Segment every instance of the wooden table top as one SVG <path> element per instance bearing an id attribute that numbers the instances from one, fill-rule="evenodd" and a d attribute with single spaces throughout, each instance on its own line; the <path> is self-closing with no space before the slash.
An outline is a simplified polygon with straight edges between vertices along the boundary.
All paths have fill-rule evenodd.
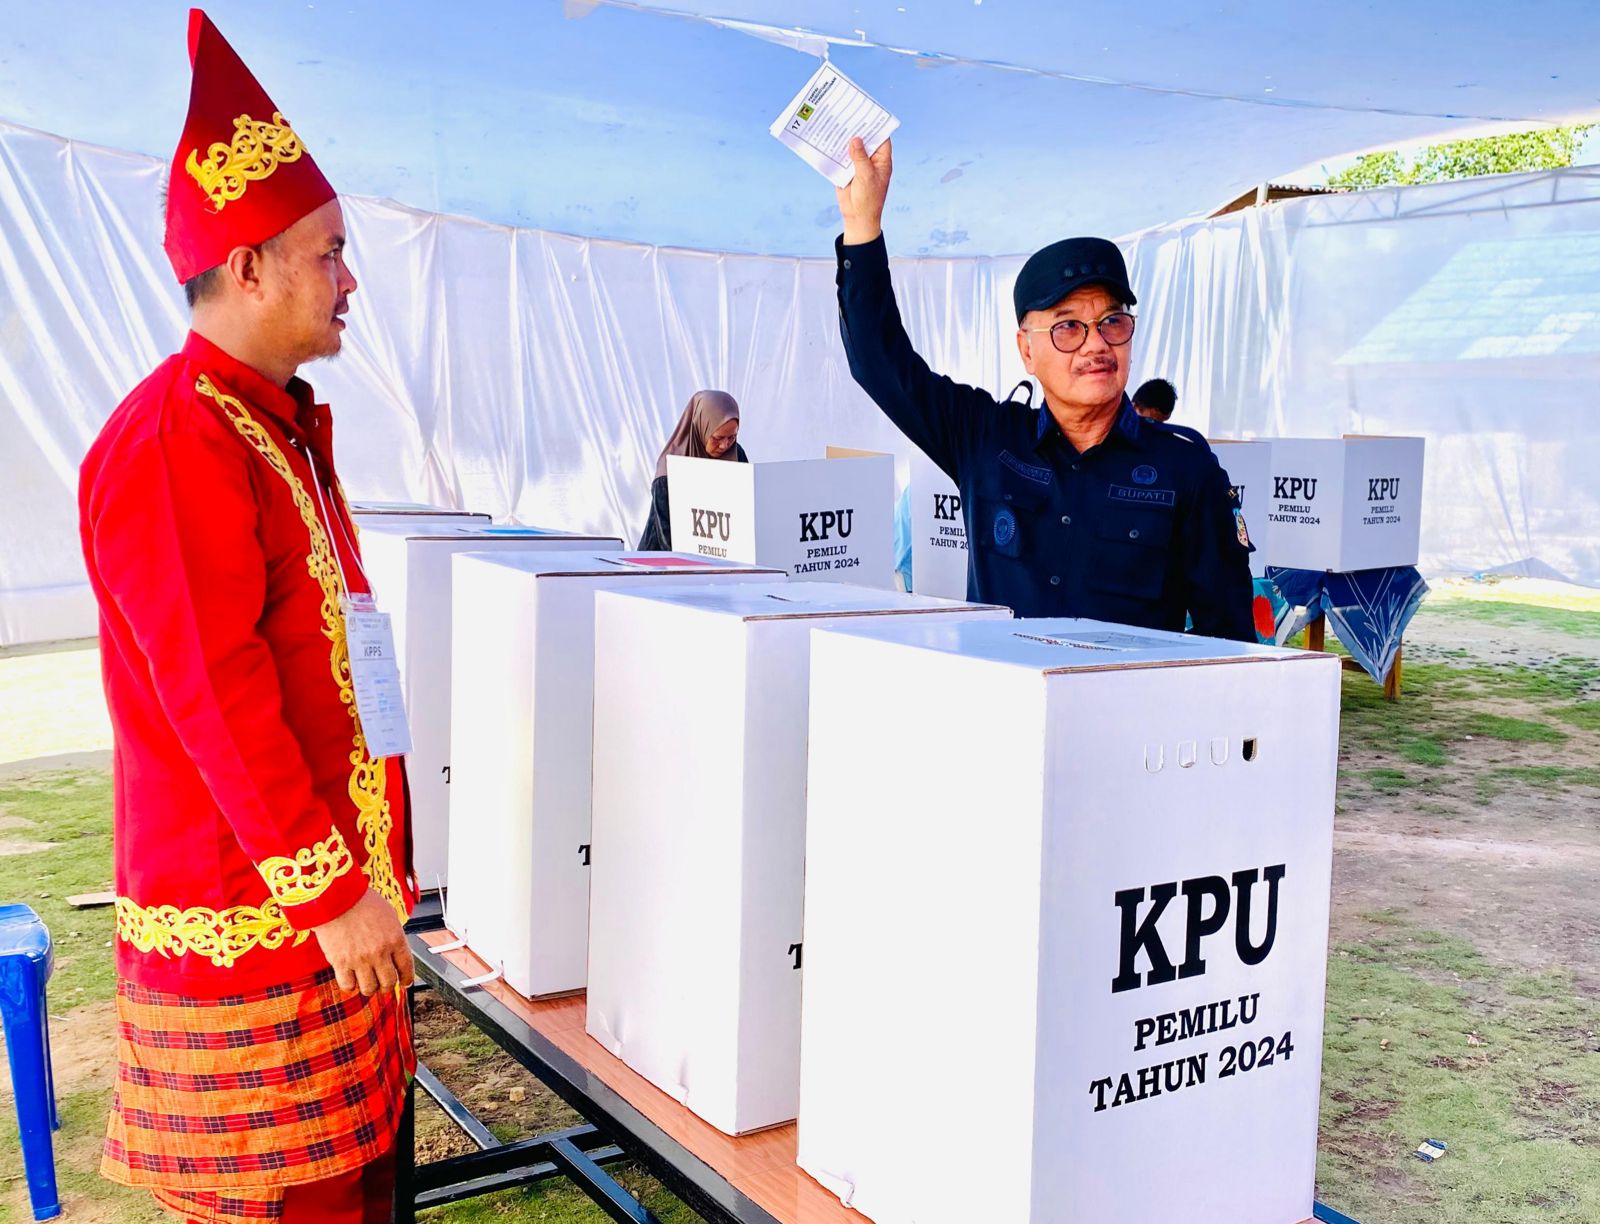
<path id="1" fill-rule="evenodd" d="M 871 1224 L 869 1217 L 845 1206 L 796 1165 L 797 1129 L 794 1122 L 745 1136 L 726 1136 L 634 1072 L 592 1039 L 585 1031 L 586 1002 L 583 993 L 550 1000 L 529 1000 L 498 980 L 481 987 L 628 1102 L 656 1126 L 782 1224 Z M 470 951 L 462 947 L 438 955 L 470 976 L 480 976 L 490 968 Z M 425 932 L 420 938 L 430 946 L 456 941 L 449 931 Z"/>

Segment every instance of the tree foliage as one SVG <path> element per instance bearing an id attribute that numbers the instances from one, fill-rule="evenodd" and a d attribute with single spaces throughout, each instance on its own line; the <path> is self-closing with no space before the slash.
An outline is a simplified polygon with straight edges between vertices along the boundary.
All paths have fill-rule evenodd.
<path id="1" fill-rule="evenodd" d="M 1392 150 L 1363 155 L 1355 164 L 1329 177 L 1328 186 L 1353 190 L 1444 181 L 1486 175 L 1569 167 L 1593 125 L 1581 125 L 1496 136 L 1461 140 L 1427 146 L 1409 160 Z"/>

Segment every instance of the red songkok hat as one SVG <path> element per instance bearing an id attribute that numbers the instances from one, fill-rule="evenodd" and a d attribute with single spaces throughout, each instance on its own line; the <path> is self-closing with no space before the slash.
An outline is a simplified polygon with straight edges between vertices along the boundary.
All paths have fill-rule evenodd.
<path id="1" fill-rule="evenodd" d="M 280 233 L 336 195 L 292 128 L 230 45 L 201 9 L 190 11 L 188 46 L 193 73 L 187 121 L 169 172 L 164 246 L 180 283 L 222 264 L 234 247 L 259 245 Z"/>

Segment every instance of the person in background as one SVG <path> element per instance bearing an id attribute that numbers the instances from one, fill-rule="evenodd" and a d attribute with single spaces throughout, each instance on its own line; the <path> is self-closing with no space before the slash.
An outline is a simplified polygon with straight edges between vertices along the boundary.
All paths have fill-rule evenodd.
<path id="1" fill-rule="evenodd" d="M 737 440 L 740 426 L 740 409 L 736 400 L 726 392 L 702 389 L 692 397 L 658 459 L 651 489 L 651 509 L 638 546 L 641 551 L 671 551 L 673 547 L 668 482 L 668 460 L 670 456 L 750 462 Z"/>
<path id="2" fill-rule="evenodd" d="M 1172 383 L 1163 378 L 1153 378 L 1140 385 L 1131 398 L 1134 409 L 1140 416 L 1164 423 L 1169 420 L 1175 408 L 1177 397 L 1176 390 Z"/>
<path id="3" fill-rule="evenodd" d="M 1176 389 L 1167 379 L 1153 378 L 1142 384 L 1132 397 L 1133 408 L 1141 417 L 1165 425 L 1170 431 L 1187 440 L 1209 446 L 1203 434 L 1187 426 L 1171 422 L 1177 399 Z"/>

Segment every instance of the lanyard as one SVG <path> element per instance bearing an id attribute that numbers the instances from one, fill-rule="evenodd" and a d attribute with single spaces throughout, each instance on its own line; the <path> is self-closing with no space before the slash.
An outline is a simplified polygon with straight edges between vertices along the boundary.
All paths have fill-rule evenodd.
<path id="1" fill-rule="evenodd" d="M 361 564 L 359 554 L 345 527 L 342 517 L 336 519 L 330 510 L 324 495 L 315 460 L 309 445 L 302 449 L 297 442 L 295 447 L 302 450 L 310 469 L 318 513 L 328 537 L 342 589 L 347 598 L 353 598 L 343 567 L 339 542 L 334 538 L 333 525 L 337 520 L 339 534 L 348 545 L 359 575 L 368 589 L 367 599 L 371 600 L 370 583 Z"/>

